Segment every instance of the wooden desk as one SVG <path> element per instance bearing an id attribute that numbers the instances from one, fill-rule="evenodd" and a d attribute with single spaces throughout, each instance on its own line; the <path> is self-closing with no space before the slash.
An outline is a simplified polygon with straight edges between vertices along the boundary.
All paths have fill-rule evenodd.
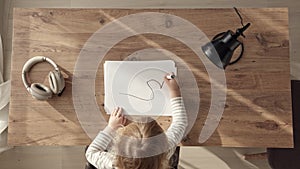
<path id="1" fill-rule="evenodd" d="M 240 26 L 240 21 L 233 9 L 157 9 L 153 10 L 101 9 L 14 9 L 14 18 L 12 69 L 12 87 L 9 120 L 8 141 L 9 145 L 84 145 L 89 144 L 90 140 L 81 127 L 76 116 L 72 100 L 72 77 L 75 63 L 83 46 L 90 36 L 100 28 L 115 19 L 134 13 L 149 11 L 173 14 L 188 20 L 199 28 L 210 38 L 218 33 L 229 29 L 234 30 Z M 204 66 L 193 51 L 179 41 L 162 35 L 148 34 L 130 37 L 120 42 L 111 49 L 99 66 L 96 81 L 96 100 L 103 111 L 103 64 L 104 60 L 122 60 L 135 51 L 151 47 L 158 47 L 171 51 L 184 60 L 191 68 L 198 83 L 201 99 L 198 117 L 192 129 L 182 143 L 184 145 L 207 145 L 237 147 L 293 147 L 290 82 L 288 16 L 288 10 L 284 8 L 263 8 L 259 9 L 239 9 L 246 22 L 252 22 L 251 26 L 245 33 L 247 38 L 243 40 L 246 48 L 244 56 L 239 63 L 226 68 L 227 92 L 227 97 L 225 109 L 219 126 L 209 140 L 202 144 L 198 143 L 199 134 L 204 124 L 211 101 L 210 81 L 199 75 L 201 71 L 208 77 Z M 24 64 L 28 59 L 37 55 L 43 55 L 52 58 L 63 70 L 66 81 L 66 90 L 61 97 L 55 97 L 48 101 L 43 102 L 32 99 L 24 87 L 21 78 L 21 71 Z M 31 81 L 47 84 L 47 73 L 52 69 L 46 62 L 35 66 L 30 73 Z M 171 118 L 163 118 L 159 121 L 165 129 L 169 126 Z M 150 41 L 156 43 L 146 43 L 145 39 Z"/>

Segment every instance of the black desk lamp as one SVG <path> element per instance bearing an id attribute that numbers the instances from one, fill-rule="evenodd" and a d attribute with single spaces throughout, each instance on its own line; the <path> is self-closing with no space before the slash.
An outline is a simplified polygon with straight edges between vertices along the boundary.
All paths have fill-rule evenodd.
<path id="1" fill-rule="evenodd" d="M 234 8 L 241 20 L 241 22 L 243 26 L 242 28 L 237 29 L 235 33 L 233 31 L 229 30 L 227 32 L 223 32 L 218 34 L 214 37 L 212 41 L 202 46 L 202 49 L 206 56 L 218 67 L 222 69 L 225 69 L 227 65 L 232 64 L 233 64 L 239 61 L 243 54 L 244 48 L 243 43 L 237 39 L 241 34 L 244 38 L 243 32 L 250 26 L 250 23 L 248 23 L 244 26 L 240 15 L 236 8 Z M 231 62 L 230 61 L 234 52 L 235 49 L 241 45 L 241 51 L 240 55 L 235 61 Z"/>

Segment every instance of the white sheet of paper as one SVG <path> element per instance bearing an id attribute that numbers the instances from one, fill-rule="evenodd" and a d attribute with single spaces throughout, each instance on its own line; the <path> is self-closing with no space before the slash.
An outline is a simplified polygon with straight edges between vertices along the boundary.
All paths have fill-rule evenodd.
<path id="1" fill-rule="evenodd" d="M 162 60 L 158 61 L 106 61 L 104 64 L 105 100 L 105 109 L 108 114 L 112 112 L 114 108 L 118 106 L 123 108 L 124 114 L 133 115 L 156 116 L 170 116 L 171 114 L 170 104 L 169 100 L 170 100 L 168 91 L 167 86 L 163 83 L 163 79 L 166 73 L 170 73 L 172 72 L 177 73 L 177 69 L 175 66 L 175 62 L 171 60 Z"/>

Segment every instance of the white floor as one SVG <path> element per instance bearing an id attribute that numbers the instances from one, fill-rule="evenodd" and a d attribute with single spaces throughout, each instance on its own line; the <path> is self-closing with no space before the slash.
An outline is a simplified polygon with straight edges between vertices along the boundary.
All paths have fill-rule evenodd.
<path id="1" fill-rule="evenodd" d="M 291 70 L 291 79 L 300 80 L 300 60 L 299 56 L 300 34 L 300 22 L 298 22 L 300 15 L 300 1 L 296 0 L 244 0 L 235 1 L 235 0 L 174 0 L 153 0 L 149 1 L 135 0 L 0 0 L 0 32 L 4 37 L 4 79 L 9 79 L 10 75 L 11 50 L 12 36 L 12 9 L 15 7 L 55 7 L 66 8 L 75 7 L 86 8 L 84 7 L 93 8 L 95 7 L 100 8 L 191 8 L 220 7 L 289 7 L 290 46 Z M 2 151 L 6 142 L 6 133 L 0 135 L 0 153 L 0 169 L 30 169 L 41 168 L 45 169 L 49 168 L 54 169 L 80 169 L 84 168 L 85 159 L 84 158 L 84 147 L 77 146 L 71 147 L 56 147 L 52 146 L 36 147 L 15 147 L 3 152 Z M 244 154 L 258 153 L 264 151 L 264 149 L 248 148 L 231 148 L 209 147 L 182 147 L 180 157 L 180 168 L 189 169 L 269 169 L 266 158 L 255 159 L 246 161 L 243 157 Z"/>

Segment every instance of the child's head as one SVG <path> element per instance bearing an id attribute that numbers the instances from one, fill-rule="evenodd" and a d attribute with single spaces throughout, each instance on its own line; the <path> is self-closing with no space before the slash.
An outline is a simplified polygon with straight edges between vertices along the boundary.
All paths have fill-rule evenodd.
<path id="1" fill-rule="evenodd" d="M 118 152 L 122 151 L 122 153 L 116 156 L 115 162 L 115 166 L 119 169 L 127 169 L 131 168 L 138 169 L 161 169 L 166 168 L 168 163 L 167 154 L 164 150 L 167 150 L 168 143 L 166 135 L 165 136 L 164 131 L 160 126 L 155 120 L 151 120 L 151 121 L 147 123 L 133 122 L 123 128 L 118 129 L 118 137 L 116 143 L 119 146 L 116 146 Z M 150 154 L 153 152 L 162 152 L 160 153 L 149 156 L 146 154 Z M 156 138 L 153 136 L 160 136 L 153 142 L 151 138 Z M 130 154 L 135 157 L 129 157 L 125 154 Z"/>

